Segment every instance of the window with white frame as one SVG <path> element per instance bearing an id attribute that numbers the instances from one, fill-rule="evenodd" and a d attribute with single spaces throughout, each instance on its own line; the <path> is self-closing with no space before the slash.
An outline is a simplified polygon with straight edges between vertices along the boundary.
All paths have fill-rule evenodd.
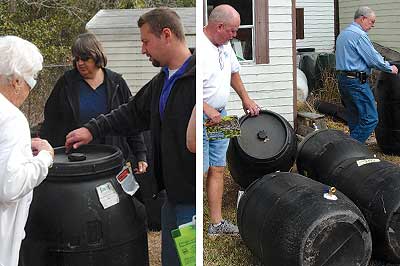
<path id="1" fill-rule="evenodd" d="M 268 35 L 268 0 L 204 0 L 205 12 L 204 20 L 206 25 L 208 16 L 213 8 L 221 4 L 228 4 L 235 8 L 239 13 L 241 17 L 241 23 L 236 38 L 231 41 L 231 44 L 240 62 L 254 62 L 260 64 L 267 63 L 269 62 Z"/>

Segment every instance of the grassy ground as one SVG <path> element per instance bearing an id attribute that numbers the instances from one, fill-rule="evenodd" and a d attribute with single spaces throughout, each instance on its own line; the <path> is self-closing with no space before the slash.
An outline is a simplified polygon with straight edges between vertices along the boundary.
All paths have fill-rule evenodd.
<path id="1" fill-rule="evenodd" d="M 205 266 L 237 265 L 248 265 L 246 266 L 258 265 L 257 261 L 244 244 L 239 236 L 231 236 L 209 237 L 207 234 L 207 230 L 209 223 L 209 215 L 207 201 L 207 199 L 204 195 L 204 215 L 203 238 L 204 243 L 203 250 L 203 260 Z M 223 198 L 223 217 L 235 223 L 236 225 L 236 203 L 239 187 L 230 176 L 228 170 L 225 173 L 225 186 Z M 202 184 L 206 184 L 205 179 Z"/>
<path id="2" fill-rule="evenodd" d="M 207 200 L 206 196 L 204 196 L 204 227 L 203 231 L 204 243 L 203 251 L 204 261 L 204 265 L 210 266 L 235 265 L 257 266 L 262 265 L 249 251 L 240 237 L 236 237 L 228 236 L 213 238 L 207 236 L 207 228 L 209 224 L 209 220 Z M 236 208 L 237 194 L 239 187 L 235 184 L 228 171 L 225 171 L 225 183 L 223 199 L 223 217 L 236 223 Z M 379 158 L 390 161 L 400 165 L 400 157 L 385 155 L 381 153 L 374 137 L 372 136 L 368 142 L 369 149 L 374 152 L 377 156 Z M 327 120 L 327 124 L 329 128 L 334 128 L 348 132 L 348 128 L 343 124 L 331 120 Z M 384 262 L 375 260 L 371 260 L 369 266 L 400 266 L 400 264 L 388 264 Z M 278 265 L 263 265 L 266 266 L 280 266 Z"/>

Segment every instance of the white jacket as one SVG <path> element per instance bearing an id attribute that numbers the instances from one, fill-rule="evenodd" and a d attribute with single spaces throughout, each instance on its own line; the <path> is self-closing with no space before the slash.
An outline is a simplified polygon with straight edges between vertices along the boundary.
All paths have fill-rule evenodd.
<path id="1" fill-rule="evenodd" d="M 32 190 L 44 180 L 48 172 L 48 168 L 52 163 L 52 158 L 49 152 L 45 151 L 41 151 L 37 156 L 33 157 L 31 149 L 31 140 L 28 122 L 23 113 L 9 101 L 0 93 L 0 266 L 17 266 L 21 242 L 25 236 L 24 228 L 26 223 L 30 205 L 32 198 Z"/>

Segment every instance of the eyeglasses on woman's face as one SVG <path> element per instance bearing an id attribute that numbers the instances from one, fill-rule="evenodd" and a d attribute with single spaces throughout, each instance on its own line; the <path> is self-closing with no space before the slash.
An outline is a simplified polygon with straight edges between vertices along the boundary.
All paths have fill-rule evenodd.
<path id="1" fill-rule="evenodd" d="M 78 56 L 74 56 L 73 58 L 76 62 L 80 61 L 80 60 L 85 62 L 92 58 L 90 55 L 84 54 L 82 54 Z"/>

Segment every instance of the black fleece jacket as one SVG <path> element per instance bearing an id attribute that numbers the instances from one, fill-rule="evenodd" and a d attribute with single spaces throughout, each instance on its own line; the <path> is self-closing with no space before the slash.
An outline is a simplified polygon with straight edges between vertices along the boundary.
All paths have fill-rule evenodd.
<path id="1" fill-rule="evenodd" d="M 195 77 L 195 55 L 193 55 L 190 60 L 185 72 L 174 84 L 172 88 L 166 104 L 163 120 L 161 121 L 159 113 L 159 102 L 162 89 L 165 79 L 165 74 L 162 70 L 150 81 L 126 104 L 121 105 L 119 108 L 106 115 L 100 115 L 97 119 L 93 119 L 88 123 L 84 125 L 92 134 L 94 138 L 101 137 L 112 132 L 121 135 L 128 135 L 138 129 L 143 130 L 151 129 L 152 133 L 152 137 L 154 161 L 154 171 L 160 190 L 165 187 L 169 201 L 174 203 L 195 204 L 195 155 L 188 150 L 186 146 L 186 132 L 189 119 L 196 100 Z"/>
<path id="2" fill-rule="evenodd" d="M 82 126 L 79 120 L 79 82 L 82 78 L 77 70 L 73 69 L 65 72 L 63 76 L 59 78 L 45 105 L 44 114 L 44 120 L 39 133 L 40 137 L 48 140 L 53 147 L 64 146 L 66 135 L 71 131 Z M 142 134 L 137 131 L 125 137 L 117 136 L 104 136 L 102 143 L 117 146 L 121 149 L 126 159 L 132 160 L 132 153 L 138 161 L 146 161 L 146 148 Z M 127 84 L 120 74 L 114 72 L 108 69 L 103 69 L 104 73 L 104 79 L 107 87 L 108 111 L 115 109 L 120 105 L 129 101 L 131 94 Z"/>

